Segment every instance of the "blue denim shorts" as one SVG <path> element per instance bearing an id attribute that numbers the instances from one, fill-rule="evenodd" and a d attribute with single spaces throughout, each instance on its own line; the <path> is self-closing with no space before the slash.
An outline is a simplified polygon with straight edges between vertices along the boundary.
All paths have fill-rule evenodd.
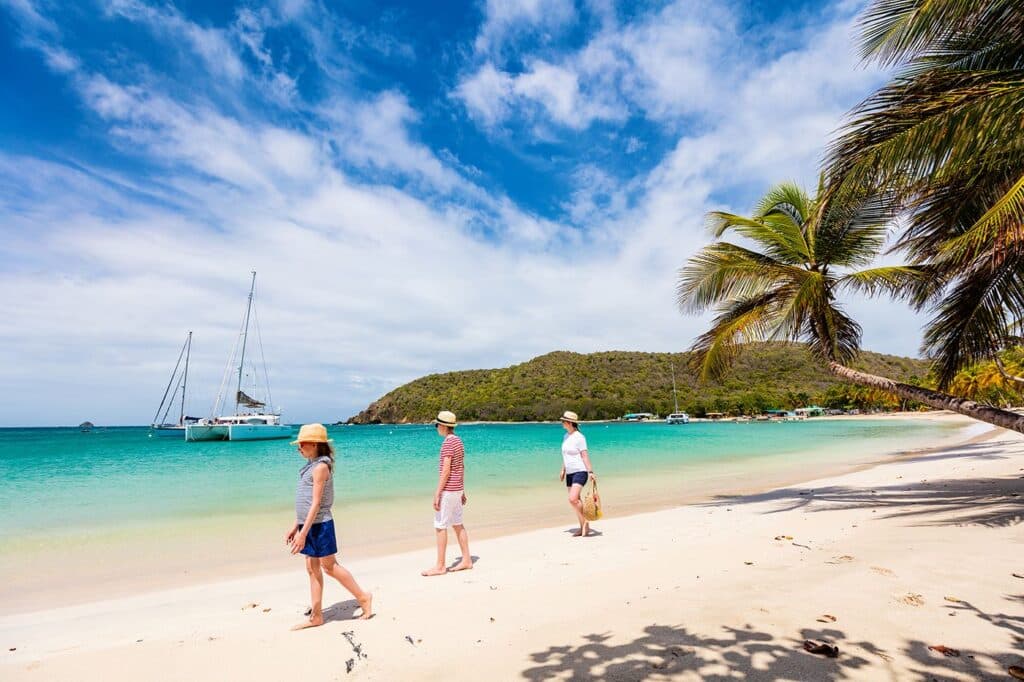
<path id="1" fill-rule="evenodd" d="M 588 473 L 584 471 L 585 472 L 580 472 L 570 473 L 566 475 L 566 483 L 567 487 L 571 487 L 573 485 L 578 485 L 582 486 L 586 484 L 588 480 Z"/>
<path id="2" fill-rule="evenodd" d="M 319 558 L 335 555 L 338 551 L 333 518 L 324 522 L 312 524 L 306 538 L 305 546 L 300 553 L 310 557 Z M 298 529 L 302 529 L 301 523 Z"/>

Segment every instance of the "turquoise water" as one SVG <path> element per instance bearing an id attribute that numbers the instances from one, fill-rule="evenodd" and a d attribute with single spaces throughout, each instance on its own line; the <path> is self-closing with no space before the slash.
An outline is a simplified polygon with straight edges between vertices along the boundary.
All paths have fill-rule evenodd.
<path id="1" fill-rule="evenodd" d="M 176 519 L 289 508 L 293 501 L 295 476 L 303 462 L 289 441 L 188 443 L 168 438 L 149 438 L 145 428 L 125 427 L 82 433 L 75 429 L 0 429 L 0 535 L 22 535 L 47 528 L 115 526 L 154 519 Z M 948 434 L 957 428 L 928 422 L 888 420 L 813 421 L 789 423 L 709 423 L 682 425 L 618 423 L 584 425 L 595 470 L 603 477 L 621 480 L 637 475 L 673 480 L 682 472 L 699 477 L 701 470 L 727 464 L 748 470 L 805 457 L 808 464 L 897 450 Z M 410 498 L 429 499 L 436 482 L 439 439 L 431 426 L 339 426 L 329 430 L 338 451 L 336 494 L 346 505 Z M 467 487 L 476 496 L 489 490 L 550 487 L 559 470 L 562 430 L 559 424 L 480 424 L 459 427 L 467 452 Z"/>

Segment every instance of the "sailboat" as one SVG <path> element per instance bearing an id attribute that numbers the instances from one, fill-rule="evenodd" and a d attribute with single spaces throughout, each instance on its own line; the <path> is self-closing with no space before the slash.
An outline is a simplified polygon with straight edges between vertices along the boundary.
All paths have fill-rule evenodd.
<path id="1" fill-rule="evenodd" d="M 267 374 L 261 339 L 258 345 L 262 362 L 267 399 L 259 400 L 248 394 L 243 388 L 246 354 L 250 322 L 253 318 L 256 272 L 253 271 L 247 306 L 240 334 L 228 362 L 213 410 L 214 416 L 200 420 L 196 423 L 187 425 L 185 431 L 185 441 L 228 440 L 233 441 L 282 439 L 292 437 L 292 426 L 280 424 L 280 413 L 267 409 L 267 404 L 270 400 L 269 378 Z M 224 396 L 237 350 L 238 359 L 234 415 L 219 415 L 224 402 Z M 257 319 L 257 339 L 260 339 Z"/>
<path id="2" fill-rule="evenodd" d="M 198 419 L 185 416 L 185 405 L 192 333 L 189 331 L 159 406 L 151 424 L 149 436 L 154 437 L 176 437 L 180 438 L 184 436 L 186 423 Z M 176 423 L 168 422 L 167 419 L 170 411 L 176 402 L 177 394 L 181 392 L 179 416 Z M 184 369 L 178 374 L 184 356 Z M 174 392 L 170 393 L 173 385 Z"/>
<path id="3" fill-rule="evenodd" d="M 668 424 L 688 424 L 690 419 L 687 413 L 679 411 L 678 401 L 674 369 L 674 363 L 671 364 L 672 374 L 672 380 L 674 403 L 674 411 L 666 418 L 665 422 Z"/>

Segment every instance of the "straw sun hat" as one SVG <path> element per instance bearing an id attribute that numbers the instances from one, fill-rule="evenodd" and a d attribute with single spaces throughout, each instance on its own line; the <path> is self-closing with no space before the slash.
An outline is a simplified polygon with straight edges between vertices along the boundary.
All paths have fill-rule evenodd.
<path id="1" fill-rule="evenodd" d="M 577 413 L 570 411 L 565 411 L 559 421 L 568 422 L 574 424 L 579 424 L 579 419 Z"/>
<path id="2" fill-rule="evenodd" d="M 327 430 L 322 424 L 316 423 L 303 425 L 300 429 L 296 440 L 290 444 L 297 444 L 306 442 L 315 443 L 328 443 L 332 442 L 327 436 Z"/>
<path id="3" fill-rule="evenodd" d="M 457 423 L 456 415 L 449 411 L 440 411 L 433 423 L 443 425 L 453 428 L 456 427 Z"/>

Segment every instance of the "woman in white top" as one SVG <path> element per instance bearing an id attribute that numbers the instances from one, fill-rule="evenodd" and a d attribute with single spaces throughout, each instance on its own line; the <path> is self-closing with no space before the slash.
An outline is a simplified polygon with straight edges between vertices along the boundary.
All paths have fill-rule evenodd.
<path id="1" fill-rule="evenodd" d="M 560 480 L 565 480 L 568 490 L 568 500 L 575 513 L 581 528 L 578 533 L 573 534 L 577 537 L 586 537 L 589 533 L 589 524 L 583 514 L 580 496 L 582 488 L 588 480 L 588 476 L 592 476 L 596 479 L 589 457 L 585 438 L 578 428 L 579 419 L 575 412 L 565 411 L 560 420 L 566 432 L 562 445 L 563 466 L 560 475 Z"/>

